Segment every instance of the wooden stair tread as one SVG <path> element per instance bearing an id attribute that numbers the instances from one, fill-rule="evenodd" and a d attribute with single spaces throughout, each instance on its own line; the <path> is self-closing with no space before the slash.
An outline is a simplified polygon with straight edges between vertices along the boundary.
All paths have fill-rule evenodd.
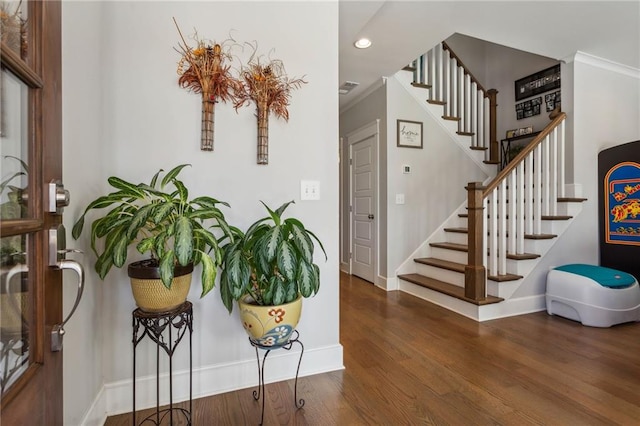
<path id="1" fill-rule="evenodd" d="M 520 279 L 524 277 L 523 276 L 512 274 L 502 274 L 504 275 L 493 276 L 491 275 L 487 276 L 487 279 L 498 282 L 500 282 L 515 281 Z"/>
<path id="2" fill-rule="evenodd" d="M 452 121 L 460 121 L 461 119 L 460 117 L 448 116 L 443 115 L 442 118 L 442 119 Z"/>
<path id="3" fill-rule="evenodd" d="M 540 257 L 540 255 L 531 253 L 515 254 L 513 254 L 507 253 L 507 259 L 516 260 L 528 260 L 535 259 Z"/>
<path id="4" fill-rule="evenodd" d="M 410 84 L 414 87 L 420 88 L 431 89 L 432 86 L 428 84 L 413 82 Z"/>
<path id="5" fill-rule="evenodd" d="M 451 228 L 444 228 L 444 230 L 445 232 L 462 233 L 468 234 L 468 228 L 462 227 L 455 227 Z"/>
<path id="6" fill-rule="evenodd" d="M 589 200 L 586 198 L 580 198 L 564 197 L 560 197 L 556 200 L 559 202 L 583 202 Z"/>
<path id="7" fill-rule="evenodd" d="M 398 276 L 398 278 L 412 283 L 447 295 L 479 306 L 502 302 L 505 299 L 493 296 L 488 296 L 483 300 L 478 301 L 465 297 L 464 292 L 464 288 L 418 274 L 403 274 Z"/>
<path id="8" fill-rule="evenodd" d="M 483 163 L 488 164 L 495 165 L 499 165 L 501 162 L 498 160 L 484 160 Z"/>
<path id="9" fill-rule="evenodd" d="M 402 68 L 402 70 L 406 71 L 410 71 L 412 72 L 416 70 L 416 68 L 408 65 Z"/>
<path id="10" fill-rule="evenodd" d="M 455 243 L 443 242 L 438 242 L 434 243 L 430 243 L 430 246 L 440 248 L 458 251 L 468 252 L 468 245 L 459 244 Z"/>
<path id="11" fill-rule="evenodd" d="M 436 105 L 446 105 L 446 102 L 442 101 L 432 100 L 431 99 L 427 100 L 428 103 Z"/>
<path id="12" fill-rule="evenodd" d="M 471 150 L 485 151 L 489 148 L 485 147 L 471 146 L 470 147 Z M 460 133 L 458 134 L 462 134 L 464 133 Z M 471 135 L 473 135 L 472 133 Z"/>
<path id="13" fill-rule="evenodd" d="M 465 271 L 465 265 L 457 262 L 453 262 L 441 259 L 430 257 L 426 258 L 418 258 L 414 259 L 415 262 L 444 269 L 450 270 L 455 272 L 464 273 Z"/>
<path id="14" fill-rule="evenodd" d="M 568 220 L 573 218 L 573 216 L 565 216 L 561 215 L 553 216 L 549 216 L 543 215 L 542 217 L 541 215 L 541 220 Z M 468 218 L 468 213 L 460 213 L 459 212 L 458 217 L 463 218 Z"/>
<path id="15" fill-rule="evenodd" d="M 554 234 L 525 234 L 524 237 L 525 239 L 540 240 L 552 239 L 558 236 Z M 459 233 L 463 233 L 468 234 L 468 228 L 462 227 L 454 227 L 452 228 L 444 228 L 445 233 L 446 232 Z"/>

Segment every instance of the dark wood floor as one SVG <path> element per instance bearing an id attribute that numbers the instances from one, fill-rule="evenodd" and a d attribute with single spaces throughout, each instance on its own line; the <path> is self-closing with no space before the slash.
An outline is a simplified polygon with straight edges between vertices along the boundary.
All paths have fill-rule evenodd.
<path id="1" fill-rule="evenodd" d="M 543 312 L 478 323 L 412 296 L 398 292 L 385 292 L 358 278 L 341 275 L 341 343 L 344 348 L 345 370 L 299 378 L 298 396 L 307 400 L 304 408 L 296 411 L 293 405 L 293 380 L 267 385 L 265 425 L 496 425 L 640 425 L 640 323 L 618 325 L 608 329 L 592 328 Z M 194 425 L 250 425 L 260 423 L 260 405 L 253 400 L 251 388 L 194 401 Z M 131 423 L 131 415 L 120 415 L 108 418 L 106 426 L 127 425 Z"/>

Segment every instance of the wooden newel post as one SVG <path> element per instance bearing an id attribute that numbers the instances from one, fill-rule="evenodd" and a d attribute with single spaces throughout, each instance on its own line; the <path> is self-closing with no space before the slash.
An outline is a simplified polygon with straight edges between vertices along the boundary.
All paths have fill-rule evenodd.
<path id="1" fill-rule="evenodd" d="M 497 137 L 497 101 L 497 97 L 498 91 L 495 89 L 488 89 L 487 94 L 489 99 L 490 113 L 490 121 L 489 126 L 490 138 L 490 161 L 494 163 L 499 163 L 499 149 Z"/>
<path id="2" fill-rule="evenodd" d="M 466 188 L 468 192 L 468 200 L 467 204 L 468 216 L 468 260 L 465 269 L 465 297 L 478 301 L 486 299 L 486 272 L 483 262 L 483 233 L 485 232 L 483 228 L 483 192 L 484 188 L 480 182 L 470 182 Z"/>

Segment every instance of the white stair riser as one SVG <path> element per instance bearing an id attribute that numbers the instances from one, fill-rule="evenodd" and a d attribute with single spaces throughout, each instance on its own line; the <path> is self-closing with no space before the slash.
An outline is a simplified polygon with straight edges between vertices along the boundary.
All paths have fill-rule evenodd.
<path id="1" fill-rule="evenodd" d="M 522 281 L 522 279 L 518 280 L 503 282 L 498 282 L 490 280 L 487 280 L 487 294 L 505 299 L 505 300 L 511 297 L 511 296 L 520 285 Z"/>
<path id="2" fill-rule="evenodd" d="M 446 260 L 459 263 L 467 264 L 468 256 L 467 252 L 465 252 L 454 250 L 439 248 L 435 247 L 431 247 L 431 256 L 439 259 Z"/>
<path id="3" fill-rule="evenodd" d="M 427 265 L 416 262 L 416 269 L 417 273 L 422 275 L 452 284 L 457 286 L 464 287 L 464 274 L 458 272 L 445 269 L 430 265 Z"/>
<path id="4" fill-rule="evenodd" d="M 466 233 L 454 232 L 445 232 L 445 239 L 447 242 L 466 245 L 468 241 L 468 234 Z"/>

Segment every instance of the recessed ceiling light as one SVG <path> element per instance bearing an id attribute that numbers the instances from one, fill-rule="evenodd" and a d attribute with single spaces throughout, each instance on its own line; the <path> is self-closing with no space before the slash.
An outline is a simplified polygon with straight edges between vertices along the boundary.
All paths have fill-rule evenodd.
<path id="1" fill-rule="evenodd" d="M 365 49 L 371 46 L 372 42 L 368 39 L 366 38 L 362 38 L 358 40 L 354 43 L 354 45 L 355 47 L 361 49 Z"/>

